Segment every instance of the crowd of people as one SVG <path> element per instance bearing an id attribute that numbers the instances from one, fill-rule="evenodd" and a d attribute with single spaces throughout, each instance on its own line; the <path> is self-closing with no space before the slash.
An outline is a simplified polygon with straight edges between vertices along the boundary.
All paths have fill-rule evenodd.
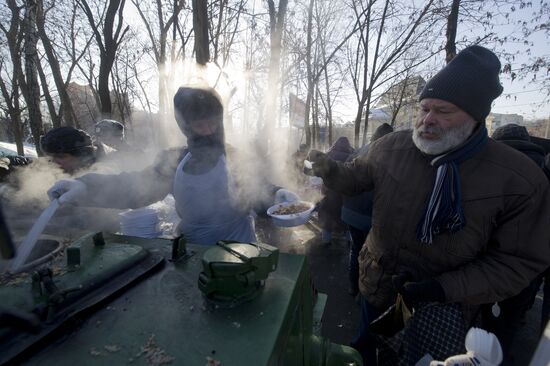
<path id="1" fill-rule="evenodd" d="M 545 290 L 541 328 L 548 322 L 548 288 L 550 260 L 550 159 L 548 153 L 530 137 L 524 126 L 509 125 L 496 129 L 490 139 L 484 123 L 493 102 L 502 92 L 499 76 L 501 64 L 492 52 L 480 46 L 471 46 L 464 49 L 426 84 L 419 96 L 419 114 L 413 130 L 396 131 L 388 124 L 380 125 L 367 145 L 354 150 L 346 136 L 338 138 L 326 153 L 301 146 L 292 158 L 292 171 L 301 172 L 304 159 L 313 162 L 313 173 L 323 179 L 322 198 L 316 206 L 321 233 L 321 245 L 331 246 L 333 232 L 344 232 L 349 238 L 349 294 L 360 299 L 361 316 L 357 335 L 350 344 L 361 353 L 365 365 L 384 365 L 390 360 L 400 365 L 413 365 L 426 354 L 440 360 L 464 352 L 464 341 L 467 329 L 475 324 L 494 333 L 501 343 L 507 365 L 514 359 L 509 350 L 526 311 L 531 307 L 542 284 Z M 122 153 L 132 148 L 125 142 L 124 126 L 115 120 L 102 120 L 96 124 L 94 137 L 81 130 L 65 126 L 50 130 L 40 140 L 40 149 L 71 178 L 57 181 L 48 191 L 48 196 L 66 207 L 139 208 L 158 201 L 171 194 L 180 220 L 177 230 L 193 243 L 211 245 L 222 239 L 249 242 L 256 241 L 254 218 L 275 203 L 301 200 L 296 193 L 270 182 L 255 170 L 242 167 L 242 162 L 255 159 L 226 143 L 223 123 L 224 107 L 215 89 L 180 87 L 173 99 L 176 123 L 187 140 L 186 146 L 165 150 L 159 153 L 153 164 L 141 170 L 111 174 L 89 172 L 90 167 L 108 157 L 113 151 Z M 396 311 L 406 311 L 412 315 L 405 324 L 395 324 L 394 332 L 381 334 L 372 324 L 380 322 Z M 303 175 L 297 182 L 306 185 Z"/>

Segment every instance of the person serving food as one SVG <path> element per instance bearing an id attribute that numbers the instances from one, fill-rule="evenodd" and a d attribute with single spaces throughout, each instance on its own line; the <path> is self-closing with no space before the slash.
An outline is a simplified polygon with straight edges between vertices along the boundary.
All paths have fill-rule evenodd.
<path id="1" fill-rule="evenodd" d="M 77 179 L 57 181 L 48 191 L 50 199 L 58 198 L 60 203 L 113 208 L 136 208 L 145 206 L 163 199 L 169 193 L 173 193 L 177 213 L 181 219 L 178 229 L 191 243 L 212 245 L 221 240 L 233 240 L 241 242 L 252 242 L 256 241 L 253 211 L 263 211 L 274 203 L 298 201 L 299 197 L 294 193 L 269 183 L 264 177 L 259 177 L 246 163 L 256 160 L 225 143 L 223 123 L 223 105 L 215 89 L 207 88 L 180 87 L 174 97 L 175 117 L 179 127 L 187 139 L 187 147 L 163 150 L 151 166 L 137 172 L 125 172 L 115 175 L 87 174 Z"/>

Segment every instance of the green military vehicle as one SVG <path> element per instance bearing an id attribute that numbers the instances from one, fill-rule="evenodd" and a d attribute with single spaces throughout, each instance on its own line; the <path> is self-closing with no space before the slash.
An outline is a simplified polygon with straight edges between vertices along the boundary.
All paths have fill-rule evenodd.
<path id="1" fill-rule="evenodd" d="M 37 248 L 51 246 L 22 268 L 21 274 L 2 275 L 0 286 L 0 364 L 57 365 L 222 365 L 287 365 L 361 365 L 361 357 L 353 348 L 332 343 L 318 335 L 326 296 L 315 291 L 312 285 L 305 256 L 279 253 L 278 249 L 264 244 L 221 242 L 212 247 L 189 244 L 183 239 L 149 239 L 111 234 L 98 233 L 87 235 L 65 246 L 43 240 Z"/>

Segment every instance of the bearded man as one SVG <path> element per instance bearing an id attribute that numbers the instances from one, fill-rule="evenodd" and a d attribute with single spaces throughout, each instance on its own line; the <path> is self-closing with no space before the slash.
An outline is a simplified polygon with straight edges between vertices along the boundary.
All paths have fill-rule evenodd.
<path id="1" fill-rule="evenodd" d="M 420 95 L 420 112 L 413 131 L 398 131 L 385 136 L 370 145 L 369 153 L 347 164 L 334 162 L 318 151 L 311 151 L 309 157 L 316 172 L 328 187 L 348 195 L 373 190 L 372 227 L 360 254 L 360 271 L 359 286 L 362 297 L 362 317 L 359 334 L 352 344 L 362 353 L 366 365 L 374 365 L 374 342 L 368 328 L 369 323 L 396 300 L 397 293 L 401 294 L 407 305 L 415 307 L 420 304 L 441 305 L 432 309 L 444 309 L 448 305 L 460 309 L 460 322 L 455 324 L 465 330 L 469 327 L 479 304 L 494 303 L 494 314 L 498 315 L 498 302 L 518 293 L 550 264 L 549 230 L 550 214 L 550 199 L 548 183 L 540 168 L 523 154 L 488 138 L 484 122 L 491 109 L 491 102 L 503 92 L 499 80 L 500 62 L 492 52 L 479 45 L 466 48 L 428 82 Z M 446 341 L 431 333 L 439 343 L 417 350 L 417 359 L 408 359 L 413 364 L 428 351 L 434 357 L 448 357 L 458 350 L 445 347 Z M 427 323 L 416 324 L 416 335 L 421 335 Z M 434 312 L 428 322 L 438 317 Z M 444 329 L 443 334 L 450 333 L 450 329 Z"/>

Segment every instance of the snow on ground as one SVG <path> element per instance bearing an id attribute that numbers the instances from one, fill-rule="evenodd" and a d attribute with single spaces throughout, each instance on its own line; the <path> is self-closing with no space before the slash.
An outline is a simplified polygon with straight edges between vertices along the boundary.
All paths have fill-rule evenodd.
<path id="1" fill-rule="evenodd" d="M 15 144 L 14 143 L 4 142 L 0 142 L 0 156 L 9 156 L 18 155 L 17 152 L 17 148 Z M 29 144 L 24 144 L 24 156 L 31 157 L 37 157 L 37 155 L 36 150 L 34 146 Z"/>

